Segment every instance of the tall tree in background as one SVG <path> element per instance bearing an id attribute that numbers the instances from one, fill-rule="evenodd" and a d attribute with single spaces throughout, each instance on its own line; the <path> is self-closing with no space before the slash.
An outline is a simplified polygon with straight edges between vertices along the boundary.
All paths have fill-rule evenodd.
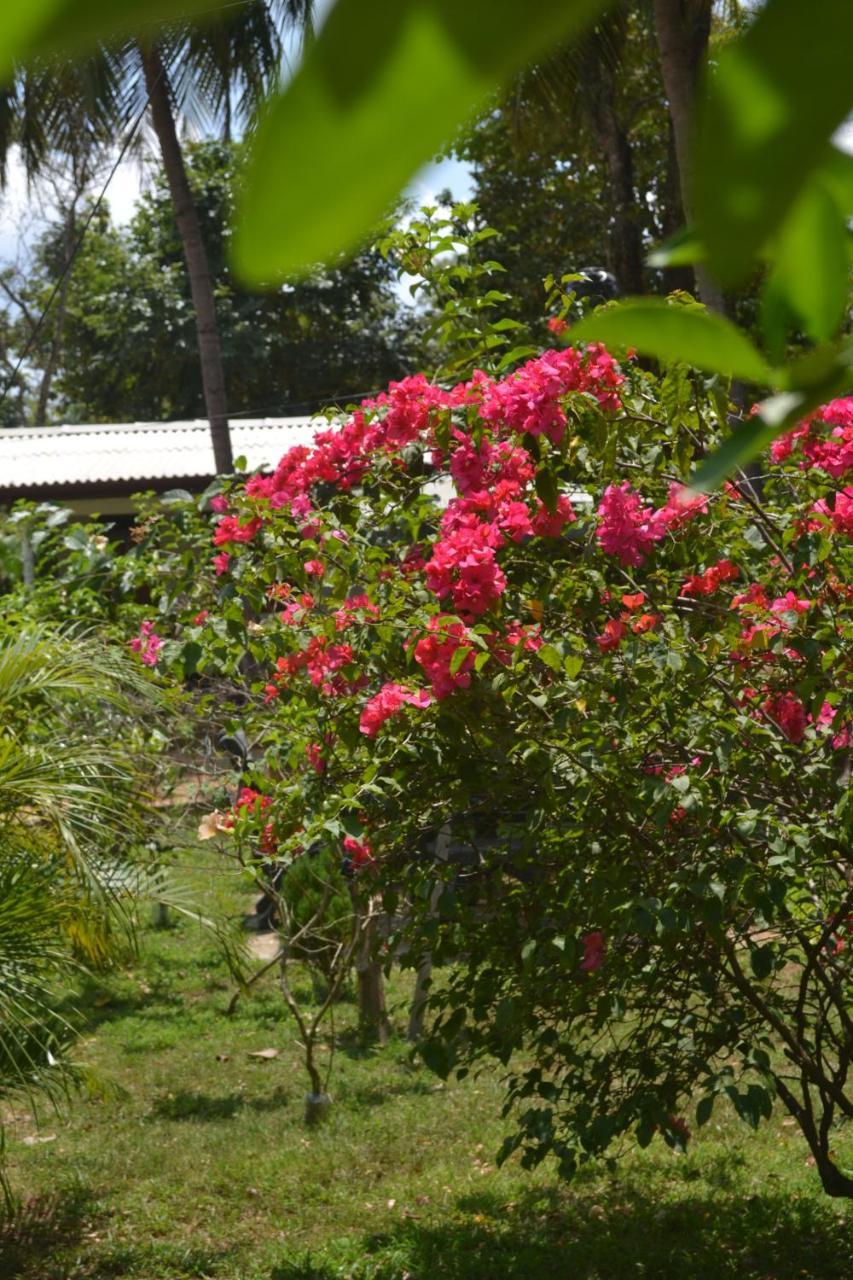
<path id="1" fill-rule="evenodd" d="M 647 59 L 643 60 L 643 46 L 648 46 L 648 32 L 642 21 L 642 13 L 632 15 L 628 0 L 622 0 L 609 9 L 588 35 L 531 69 L 526 75 L 525 97 L 534 122 L 553 135 L 557 119 L 566 135 L 585 133 L 600 154 L 605 177 L 607 263 L 624 292 L 639 293 L 644 288 L 643 215 L 638 196 L 631 134 L 643 109 L 642 96 L 651 104 L 655 94 L 647 82 L 637 95 L 637 81 L 648 80 Z M 633 66 L 627 66 L 629 40 Z"/>
<path id="2" fill-rule="evenodd" d="M 691 222 L 690 189 L 691 167 L 691 122 L 694 103 L 700 90 L 701 77 L 706 63 L 711 32 L 714 0 L 653 0 L 655 28 L 660 56 L 661 73 L 667 97 L 678 164 L 679 182 L 682 206 L 686 221 Z M 700 263 L 694 267 L 698 293 L 709 309 L 722 313 L 726 309 L 723 293 Z"/>
<path id="3" fill-rule="evenodd" d="M 720 307 L 723 299 L 702 271 L 687 267 L 669 268 L 662 275 L 649 270 L 644 262 L 651 244 L 669 237 L 690 218 L 685 206 L 690 163 L 688 110 L 700 87 L 711 38 L 724 37 L 738 26 L 739 7 L 731 0 L 618 0 L 585 37 L 528 69 L 513 86 L 456 144 L 455 152 L 472 163 L 476 198 L 485 220 L 506 236 L 509 253 L 502 247 L 502 258 L 509 269 L 508 291 L 523 297 L 529 322 L 541 307 L 543 275 L 576 270 L 586 265 L 606 266 L 616 277 L 622 294 L 681 288 L 698 293 L 709 306 Z"/>
<path id="4" fill-rule="evenodd" d="M 231 471 L 232 463 L 225 381 L 211 273 L 186 172 L 178 122 L 182 118 L 228 135 L 236 125 L 250 128 L 254 112 L 280 73 L 283 33 L 289 28 L 308 28 L 314 0 L 247 0 L 224 10 L 218 21 L 209 25 L 177 27 L 148 43 L 134 41 L 121 47 L 105 47 L 84 63 L 52 63 L 21 71 L 17 81 L 0 95 L 0 152 L 4 161 L 13 142 L 19 143 L 29 177 L 37 174 L 50 154 L 68 155 L 70 147 L 79 148 L 90 135 L 100 138 L 125 126 L 144 100 L 148 104 L 184 252 L 196 321 L 201 377 L 217 472 Z"/>
<path id="5" fill-rule="evenodd" d="M 225 380 L 212 279 L 197 213 L 187 175 L 173 111 L 173 97 L 166 67 L 158 47 L 154 45 L 140 50 L 153 127 L 157 136 L 164 171 L 171 195 L 173 212 L 183 246 L 195 315 L 200 368 L 206 410 L 210 426 L 216 472 L 226 474 L 234 468 L 229 428 Z"/>
<path id="6" fill-rule="evenodd" d="M 217 25 L 183 28 L 172 39 L 148 44 L 140 41 L 132 53 L 138 51 L 151 115 L 186 262 L 196 320 L 201 377 L 217 472 L 226 473 L 233 469 L 224 370 L 214 291 L 210 268 L 182 152 L 176 120 L 177 113 L 193 107 L 219 126 L 227 139 L 232 134 L 235 101 L 240 124 L 245 128 L 280 73 L 283 31 L 287 26 L 306 28 L 311 18 L 314 0 L 251 0 L 225 13 Z"/>
<path id="7" fill-rule="evenodd" d="M 604 266 L 616 276 L 621 292 L 640 292 L 658 280 L 645 266 L 646 247 L 678 227 L 682 222 L 677 170 L 649 6 L 625 1 L 614 7 L 590 34 L 571 48 L 561 49 L 519 77 L 510 91 L 457 142 L 457 153 L 472 163 L 476 199 L 485 221 L 502 232 L 501 257 L 509 272 L 501 286 L 520 300 L 527 323 L 542 322 L 543 276 L 577 271 L 586 266 Z M 670 288 L 693 284 L 682 277 L 664 282 Z"/>
<path id="8" fill-rule="evenodd" d="M 352 260 L 331 264 L 292 284 L 258 294 L 242 289 L 229 270 L 228 253 L 232 204 L 241 145 L 210 141 L 184 147 L 185 165 L 215 294 L 220 345 L 231 414 L 283 415 L 345 402 L 411 372 L 418 364 L 419 315 L 401 306 L 395 287 L 395 268 L 376 247 L 365 246 Z M 117 227 L 103 207 L 90 226 L 68 280 L 60 356 L 52 382 L 52 409 L 66 421 L 111 421 L 202 417 L 204 410 L 192 300 L 181 242 L 165 177 L 161 172 L 140 197 L 133 218 Z M 19 330 L 12 344 L 19 348 L 30 330 L 20 307 L 37 316 L 57 281 L 63 253 L 63 221 L 60 216 L 33 242 L 26 269 L 18 268 L 9 283 L 20 306 L 0 313 L 0 334 L 4 319 Z M 46 335 L 27 362 L 25 409 L 15 420 L 29 422 L 50 352 Z"/>

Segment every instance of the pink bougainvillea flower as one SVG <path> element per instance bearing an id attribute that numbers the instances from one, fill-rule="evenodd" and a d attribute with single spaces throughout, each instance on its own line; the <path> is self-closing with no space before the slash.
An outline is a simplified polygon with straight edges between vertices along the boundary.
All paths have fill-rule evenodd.
<path id="1" fill-rule="evenodd" d="M 604 552 L 617 558 L 623 565 L 636 567 L 641 565 L 656 542 L 663 537 L 664 531 L 655 522 L 653 508 L 643 506 L 639 495 L 633 490 L 627 481 L 619 485 L 609 485 L 605 491 L 598 508 L 598 525 L 595 536 Z"/>
<path id="2" fill-rule="evenodd" d="M 606 947 L 603 931 L 595 930 L 585 935 L 582 940 L 583 954 L 579 966 L 582 971 L 591 972 L 599 969 L 604 962 Z"/>
<path id="3" fill-rule="evenodd" d="M 533 531 L 537 536 L 550 538 L 559 537 L 567 525 L 575 521 L 576 517 L 571 501 L 566 495 L 558 495 L 554 512 L 550 512 L 540 500 L 532 522 Z"/>
<path id="4" fill-rule="evenodd" d="M 434 545 L 432 555 L 425 567 L 426 586 L 440 599 L 450 595 L 457 612 L 466 616 L 476 617 L 487 611 L 500 597 L 506 589 L 506 577 L 497 563 L 495 549 L 503 540 L 502 535 L 490 524 L 477 522 L 472 528 L 460 528 L 438 540 Z"/>
<path id="5" fill-rule="evenodd" d="M 794 591 L 788 591 L 784 596 L 774 599 L 769 606 L 772 613 L 779 614 L 788 613 L 803 614 L 808 612 L 811 607 L 811 600 L 798 598 Z"/>
<path id="6" fill-rule="evenodd" d="M 677 482 L 671 484 L 666 503 L 654 513 L 654 522 L 662 533 L 674 531 L 696 516 L 707 511 L 708 497 L 703 494 L 697 494 Z"/>
<path id="7" fill-rule="evenodd" d="M 853 397 L 844 397 L 824 405 L 803 421 L 793 430 L 774 441 L 770 449 L 772 462 L 779 464 L 795 457 L 803 470 L 818 468 L 837 480 L 853 470 Z M 831 428 L 827 434 L 825 427 Z"/>
<path id="8" fill-rule="evenodd" d="M 351 836 L 345 836 L 343 842 L 343 848 L 352 867 L 356 870 L 366 868 L 375 862 L 369 842 L 365 840 L 360 840 Z"/>
<path id="9" fill-rule="evenodd" d="M 467 688 L 471 681 L 471 674 L 475 661 L 474 641 L 465 624 L 438 616 L 428 619 L 427 633 L 416 641 L 413 652 L 414 659 L 421 666 L 431 685 L 433 694 L 437 700 L 442 700 L 459 688 Z M 469 651 L 451 674 L 451 669 L 457 650 L 461 647 L 467 647 Z"/>
<path id="10" fill-rule="evenodd" d="M 163 642 L 161 638 L 153 632 L 154 624 L 147 620 L 140 623 L 140 633 L 128 642 L 130 649 L 139 656 L 143 664 L 152 667 L 156 665 Z"/>
<path id="11" fill-rule="evenodd" d="M 306 574 L 320 578 L 325 574 L 325 566 L 324 562 L 318 559 L 313 559 L 305 562 L 304 567 Z"/>
<path id="12" fill-rule="evenodd" d="M 228 571 L 230 560 L 230 554 L 227 552 L 221 552 L 213 557 L 213 563 L 217 577 Z"/>
<path id="13" fill-rule="evenodd" d="M 618 648 L 622 640 L 625 630 L 624 623 L 618 619 L 609 619 L 605 625 L 603 633 L 595 638 L 597 645 L 601 652 L 608 652 Z"/>
<path id="14" fill-rule="evenodd" d="M 807 717 L 805 707 L 795 693 L 788 691 L 767 698 L 762 705 L 762 709 L 777 725 L 787 740 L 797 745 L 802 742 L 807 724 Z"/>
<path id="15" fill-rule="evenodd" d="M 250 542 L 262 525 L 261 517 L 255 517 L 242 524 L 237 517 L 225 515 L 219 522 L 214 532 L 213 541 L 216 546 L 238 543 L 243 544 Z"/>
<path id="16" fill-rule="evenodd" d="M 432 700 L 431 694 L 425 689 L 414 690 L 398 683 L 388 682 L 366 704 L 362 711 L 359 723 L 359 727 L 362 733 L 369 737 L 375 737 L 386 721 L 403 709 L 407 705 L 412 705 L 422 709 L 428 707 Z"/>

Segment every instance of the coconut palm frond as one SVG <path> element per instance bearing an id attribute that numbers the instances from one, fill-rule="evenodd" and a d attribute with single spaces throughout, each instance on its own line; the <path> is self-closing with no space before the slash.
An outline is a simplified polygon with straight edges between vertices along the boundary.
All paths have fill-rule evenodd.
<path id="1" fill-rule="evenodd" d="M 66 1095 L 75 1075 L 62 1053 L 74 1036 L 70 1024 L 56 1010 L 55 976 L 70 965 L 69 957 L 62 941 L 67 904 L 58 893 L 49 868 L 35 868 L 23 860 L 16 860 L 0 865 L 0 1058 L 0 1096 L 12 1092 L 39 1093 L 55 1102 Z"/>
<path id="2" fill-rule="evenodd" d="M 16 637 L 3 636 L 0 646 L 0 710 L 26 705 L 28 699 L 36 696 L 48 698 L 52 701 L 66 697 L 92 697 L 99 702 L 107 702 L 121 709 L 127 709 L 129 700 L 135 694 L 149 702 L 160 697 L 150 681 L 130 658 L 90 633 L 54 633 L 41 628 L 23 629 Z"/>
<path id="3" fill-rule="evenodd" d="M 136 765 L 123 743 L 133 716 L 149 714 L 159 698 L 152 684 L 122 652 L 115 652 L 98 637 L 31 628 L 13 634 L 0 628 L 0 999 L 0 1093 L 20 1091 L 59 1104 L 80 1077 L 66 1055 L 75 1030 L 57 1009 L 56 981 L 82 965 L 103 964 L 131 926 L 127 892 L 114 868 L 130 859 L 131 847 L 145 827 L 144 797 Z"/>

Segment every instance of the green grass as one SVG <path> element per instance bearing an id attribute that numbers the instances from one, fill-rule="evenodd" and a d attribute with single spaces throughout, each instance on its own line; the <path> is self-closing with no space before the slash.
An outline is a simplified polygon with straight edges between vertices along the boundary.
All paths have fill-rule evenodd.
<path id="1" fill-rule="evenodd" d="M 682 1157 L 659 1145 L 629 1155 L 615 1174 L 590 1170 L 569 1187 L 558 1183 L 548 1167 L 527 1175 L 514 1162 L 497 1171 L 493 1158 L 502 1136 L 500 1079 L 494 1074 L 446 1087 L 413 1063 L 402 1039 L 381 1052 L 360 1047 L 352 1002 L 337 1007 L 332 1116 L 326 1127 L 310 1132 L 301 1123 L 305 1085 L 292 1023 L 285 1015 L 272 976 L 229 1019 L 223 1014 L 232 990 L 213 943 L 191 923 L 164 931 L 144 930 L 139 956 L 75 994 L 85 1024 L 79 1056 L 100 1084 L 62 1116 L 44 1115 L 40 1128 L 18 1107 L 9 1134 L 10 1173 L 23 1205 L 14 1221 L 0 1224 L 0 1280 L 72 1280 L 214 1278 L 218 1280 L 470 1280 L 613 1280 L 676 1276 L 688 1280 L 845 1280 L 853 1274 L 853 1214 L 823 1196 L 800 1134 L 779 1116 L 754 1135 L 722 1111 Z M 192 853 L 198 891 L 235 914 L 242 906 L 215 855 Z M 391 984 L 396 1023 L 404 1026 L 408 981 L 403 974 Z M 247 1053 L 271 1046 L 281 1051 L 273 1061 L 252 1060 Z"/>

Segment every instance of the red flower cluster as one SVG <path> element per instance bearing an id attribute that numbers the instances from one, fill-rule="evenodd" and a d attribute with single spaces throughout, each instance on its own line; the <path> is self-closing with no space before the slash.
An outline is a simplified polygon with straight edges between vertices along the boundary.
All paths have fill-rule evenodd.
<path id="1" fill-rule="evenodd" d="M 801 422 L 794 430 L 778 438 L 771 446 L 771 459 L 777 463 L 787 460 L 796 452 L 800 459 L 800 466 L 804 469 L 818 468 L 837 479 L 853 471 L 853 396 L 832 401 Z M 832 427 L 829 435 L 820 429 L 826 426 Z"/>
<path id="2" fill-rule="evenodd" d="M 661 615 L 647 612 L 637 613 L 642 607 L 646 599 L 644 592 L 622 595 L 622 602 L 625 608 L 620 617 L 609 619 L 605 625 L 603 633 L 595 638 L 599 650 L 604 653 L 617 649 L 625 635 L 627 626 L 635 634 L 641 634 L 654 629 L 661 621 Z"/>
<path id="3" fill-rule="evenodd" d="M 364 593 L 346 599 L 340 608 L 335 611 L 334 616 L 336 630 L 340 631 L 347 630 L 353 623 L 366 621 L 368 617 L 378 617 L 380 612 L 379 607 L 372 603 Z"/>
<path id="4" fill-rule="evenodd" d="M 242 524 L 237 517 L 225 515 L 218 523 L 214 531 L 213 540 L 214 545 L 219 546 L 230 544 L 244 544 L 250 542 L 262 525 L 261 517 L 254 517 Z"/>
<path id="5" fill-rule="evenodd" d="M 355 870 L 360 870 L 374 863 L 374 859 L 368 842 L 359 840 L 351 836 L 346 836 L 343 841 L 343 848 L 351 867 Z"/>
<path id="6" fill-rule="evenodd" d="M 662 540 L 668 532 L 676 530 L 694 516 L 707 509 L 707 499 L 703 496 L 690 496 L 682 486 L 673 483 L 665 505 L 657 510 L 642 505 L 641 499 L 628 482 L 608 486 L 598 507 L 599 522 L 596 534 L 599 544 L 605 552 L 618 558 L 623 565 L 637 567 L 641 565 L 655 544 Z"/>
<path id="7" fill-rule="evenodd" d="M 606 947 L 603 931 L 595 930 L 585 935 L 582 940 L 583 954 L 579 967 L 582 971 L 589 972 L 599 969 L 604 962 Z"/>
<path id="8" fill-rule="evenodd" d="M 244 785 L 239 792 L 235 803 L 225 821 L 226 827 L 233 827 L 236 819 L 261 818 L 273 804 L 272 797 L 261 793 L 250 787 Z M 259 846 L 261 852 L 270 855 L 275 853 L 278 844 L 272 822 L 265 822 L 261 832 Z"/>
<path id="9" fill-rule="evenodd" d="M 761 709 L 776 723 L 783 734 L 789 741 L 796 744 L 802 742 L 808 721 L 805 707 L 799 698 L 793 692 L 785 692 L 770 697 L 764 701 Z"/>
<path id="10" fill-rule="evenodd" d="M 438 701 L 444 699 L 457 688 L 468 688 L 475 659 L 474 641 L 468 630 L 462 623 L 436 616 L 429 619 L 428 634 L 418 639 L 414 646 L 414 658 L 424 671 L 431 684 L 433 694 Z M 463 646 L 469 650 L 451 672 L 456 652 Z"/>
<path id="11" fill-rule="evenodd" d="M 692 576 L 686 580 L 681 589 L 681 596 L 709 595 L 714 594 L 724 582 L 735 580 L 739 577 L 740 569 L 729 560 L 723 559 L 699 574 Z"/>
<path id="12" fill-rule="evenodd" d="M 369 737 L 375 737 L 386 721 L 400 711 L 407 704 L 422 708 L 428 707 L 433 699 L 427 690 L 412 690 L 401 684 L 388 682 L 366 704 L 362 711 L 359 723 L 359 727 L 362 733 Z"/>
<path id="13" fill-rule="evenodd" d="M 153 623 L 149 621 L 142 621 L 139 634 L 128 642 L 131 650 L 139 655 L 144 664 L 152 667 L 156 665 L 162 645 L 162 639 L 153 632 Z"/>
<path id="14" fill-rule="evenodd" d="M 273 683 L 266 686 L 267 701 L 278 695 L 278 686 L 286 682 L 302 669 L 306 671 L 312 684 L 327 696 L 338 696 L 352 692 L 363 685 L 363 680 L 348 681 L 334 673 L 353 662 L 354 652 L 350 644 L 333 644 L 324 636 L 313 636 L 305 648 L 293 654 L 278 658 Z"/>

